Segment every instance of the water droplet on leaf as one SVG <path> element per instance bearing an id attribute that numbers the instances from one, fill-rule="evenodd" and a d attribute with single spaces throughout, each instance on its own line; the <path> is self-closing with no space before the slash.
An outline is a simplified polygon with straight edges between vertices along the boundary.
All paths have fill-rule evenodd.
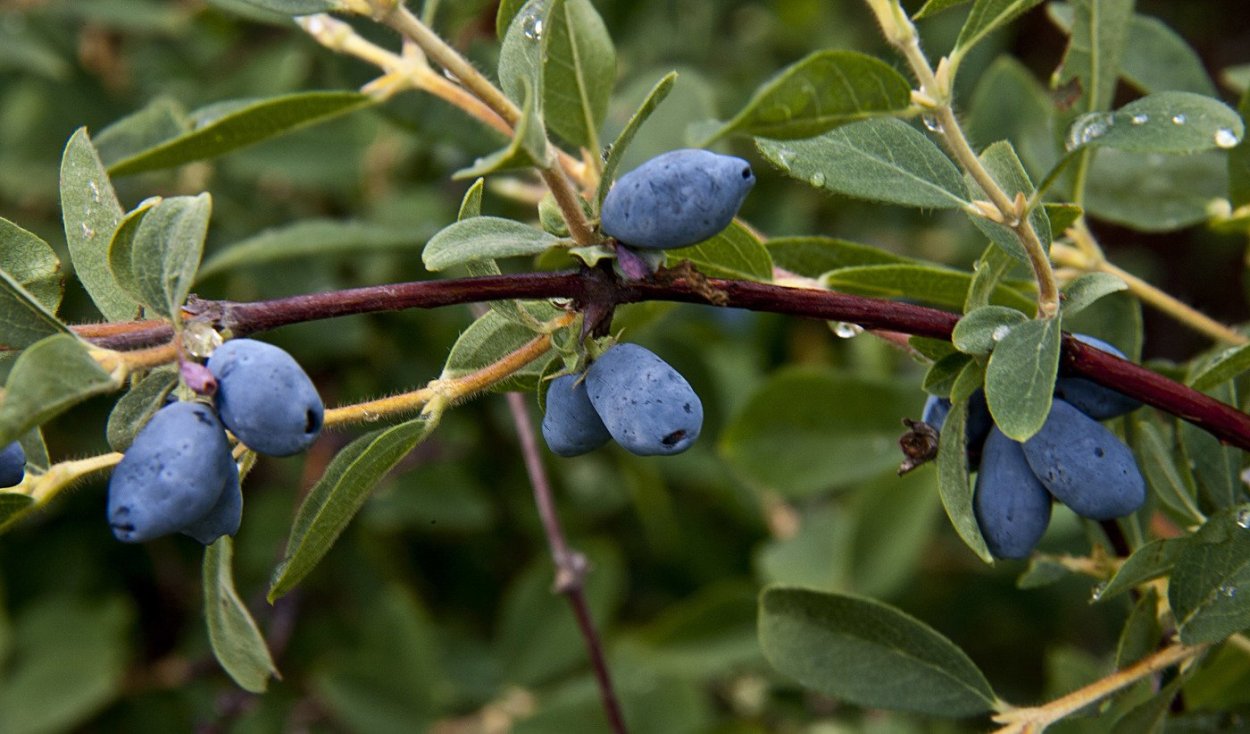
<path id="1" fill-rule="evenodd" d="M 541 40 L 544 28 L 544 21 L 541 15 L 537 13 L 526 18 L 522 27 L 522 32 L 525 38 L 531 41 L 537 41 Z"/>
<path id="2" fill-rule="evenodd" d="M 926 114 L 921 116 L 922 122 L 926 129 L 932 132 L 940 134 L 944 132 L 944 127 L 934 114 Z"/>
<path id="3" fill-rule="evenodd" d="M 811 186 L 819 188 L 824 186 L 826 179 L 825 174 L 817 172 L 811 175 L 809 182 Z"/>
<path id="4" fill-rule="evenodd" d="M 1144 124 L 1149 121 L 1149 116 L 1144 113 L 1140 113 L 1133 115 L 1130 119 L 1132 125 L 1139 126 Z"/>
<path id="5" fill-rule="evenodd" d="M 223 343 L 221 335 L 208 323 L 201 321 L 192 321 L 185 326 L 183 333 L 183 342 L 185 347 L 190 354 L 198 358 L 208 358 L 213 351 Z"/>
<path id="6" fill-rule="evenodd" d="M 833 322 L 832 329 L 836 336 L 845 339 L 853 338 L 863 332 L 863 328 L 859 325 L 847 322 Z"/>
<path id="7" fill-rule="evenodd" d="M 82 222 L 80 226 L 81 226 L 81 231 L 84 237 L 89 239 L 94 238 L 95 232 L 86 222 Z"/>
<path id="8" fill-rule="evenodd" d="M 1231 129 L 1225 128 L 1219 128 L 1214 135 L 1214 140 L 1217 146 L 1221 148 L 1228 149 L 1234 147 L 1240 142 L 1237 136 Z"/>
<path id="9" fill-rule="evenodd" d="M 1181 113 L 1177 113 L 1171 117 L 1173 124 L 1178 125 L 1183 125 L 1187 122 L 1187 118 L 1185 114 Z"/>
<path id="10" fill-rule="evenodd" d="M 1107 587 L 1107 582 L 1101 582 L 1092 587 L 1090 598 L 1091 603 L 1097 603 L 1102 599 Z"/>
<path id="11" fill-rule="evenodd" d="M 1114 119 L 1109 113 L 1090 113 L 1077 118 L 1069 129 L 1065 145 L 1066 149 L 1070 151 L 1094 141 L 1106 134 L 1114 123 Z"/>
<path id="12" fill-rule="evenodd" d="M 995 343 L 999 342 L 1007 336 L 1011 332 L 1011 327 L 1005 324 L 994 327 L 991 333 L 991 338 Z"/>
<path id="13" fill-rule="evenodd" d="M 1244 529 L 1250 529 L 1250 509 L 1242 509 L 1236 513 L 1236 522 L 1238 526 Z"/>

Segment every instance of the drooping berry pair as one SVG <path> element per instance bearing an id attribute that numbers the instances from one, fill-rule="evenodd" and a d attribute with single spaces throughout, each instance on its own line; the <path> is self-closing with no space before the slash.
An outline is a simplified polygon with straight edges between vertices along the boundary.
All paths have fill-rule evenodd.
<path id="1" fill-rule="evenodd" d="M 197 401 L 173 402 L 159 409 L 137 435 L 113 473 L 109 486 L 108 518 L 118 540 L 140 542 L 180 531 L 207 545 L 223 535 L 235 535 L 241 522 L 242 498 L 237 467 L 225 432 L 227 428 L 245 445 L 263 455 L 288 456 L 306 449 L 319 434 L 324 413 L 322 402 L 308 376 L 289 354 L 271 344 L 241 338 L 222 345 L 210 356 L 207 366 L 218 384 L 213 407 Z"/>
<path id="2" fill-rule="evenodd" d="M 703 417 L 702 402 L 683 376 L 651 351 L 634 344 L 619 344 L 609 349 L 590 365 L 584 376 L 565 375 L 553 380 L 548 390 L 542 431 L 549 448 L 559 456 L 576 456 L 595 449 L 613 440 L 632 453 L 639 455 L 672 455 L 687 450 L 699 435 Z"/>
<path id="3" fill-rule="evenodd" d="M 1145 502 L 1145 483 L 1130 448 L 1097 421 L 1117 417 L 1140 407 L 1138 401 L 1079 377 L 1059 377 L 1051 411 L 1039 432 L 1023 443 L 1012 440 L 993 425 L 980 390 L 970 399 L 967 437 L 970 453 L 981 450 L 973 503 L 978 524 L 992 554 L 1002 559 L 1027 557 L 1047 529 L 1053 500 L 1058 500 L 1082 517 L 1105 521 L 1133 513 Z M 939 430 L 951 403 L 932 396 L 926 404 L 923 420 Z M 1077 334 L 1079 341 L 1123 357 L 1114 347 L 1091 337 Z"/>

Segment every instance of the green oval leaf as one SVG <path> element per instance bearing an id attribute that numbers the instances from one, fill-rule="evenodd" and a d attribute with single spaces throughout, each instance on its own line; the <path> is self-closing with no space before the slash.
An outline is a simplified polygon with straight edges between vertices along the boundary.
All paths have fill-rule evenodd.
<path id="1" fill-rule="evenodd" d="M 1029 320 L 1028 316 L 1017 310 L 999 306 L 984 306 L 968 313 L 957 323 L 952 335 L 952 341 L 956 348 L 965 354 L 981 356 L 990 354 L 999 340 L 1003 338 L 1015 327 Z"/>
<path id="2" fill-rule="evenodd" d="M 788 175 L 831 192 L 864 199 L 927 208 L 959 208 L 967 205 L 963 180 L 957 168 L 930 139 L 906 123 L 890 117 L 853 123 L 807 140 L 778 141 L 756 138 L 756 144 L 762 154 Z"/>
<path id="3" fill-rule="evenodd" d="M 933 628 L 895 608 L 873 600 L 797 588 L 771 587 L 761 595 L 759 622 L 760 643 L 768 660 L 774 667 L 816 691 L 865 707 L 903 710 L 950 717 L 970 716 L 992 710 L 997 699 L 983 674 L 961 649 Z"/>
<path id="4" fill-rule="evenodd" d="M 337 454 L 298 510 L 283 559 L 274 571 L 268 595 L 270 603 L 290 591 L 314 569 L 365 502 L 378 482 L 433 430 L 435 422 L 419 418 L 392 427 L 367 434 L 354 441 Z"/>
<path id="5" fill-rule="evenodd" d="M 1092 113 L 1107 109 L 1111 103 L 1129 33 L 1135 0 L 1075 0 L 1071 4 L 1074 13 L 1070 28 L 1070 40 L 1061 64 L 1052 77 L 1052 87 L 1058 87 L 1075 83 L 1082 98 L 1078 108 Z M 1048 5 L 1052 18 L 1056 15 L 1056 3 Z"/>
<path id="6" fill-rule="evenodd" d="M 666 251 L 666 262 L 671 266 L 684 260 L 689 261 L 705 274 L 712 277 L 764 281 L 772 281 L 772 261 L 767 249 L 753 233 L 735 220 L 726 229 L 709 239 L 692 246 Z"/>
<path id="7" fill-rule="evenodd" d="M 86 346 L 72 334 L 57 334 L 43 339 L 27 348 L 17 359 L 7 380 L 4 393 L 0 398 L 0 445 L 5 445 L 19 438 L 26 432 L 88 398 L 118 389 L 122 385 L 100 366 L 88 353 Z"/>
<path id="8" fill-rule="evenodd" d="M 616 72 L 615 48 L 601 18 L 589 0 L 552 0 L 543 30 L 542 110 L 548 128 L 569 143 L 597 152 L 600 148 L 599 131 L 607 112 Z"/>
<path id="9" fill-rule="evenodd" d="M 1152 232 L 1171 231 L 1208 220 L 1207 208 L 1212 199 L 1225 197 L 1228 193 L 1228 172 L 1224 154 L 1216 151 L 1183 156 L 1161 155 L 1143 155 L 1110 148 L 1099 150 L 1090 167 L 1085 204 L 1087 215 L 1140 231 Z"/>
<path id="10" fill-rule="evenodd" d="M 472 166 L 455 172 L 452 177 L 457 180 L 480 177 L 491 173 L 535 167 L 546 168 L 550 166 L 548 159 L 548 148 L 541 115 L 536 104 L 530 81 L 524 78 L 519 81 L 524 90 L 521 113 L 512 137 L 505 147 L 487 156 L 477 159 Z"/>
<path id="11" fill-rule="evenodd" d="M 142 300 L 151 309 L 174 320 L 180 319 L 180 309 L 190 292 L 202 254 L 211 212 L 211 196 L 206 193 L 193 197 L 180 196 L 164 199 L 147 213 L 139 224 L 133 240 L 129 265 Z"/>
<path id="12" fill-rule="evenodd" d="M 342 9 L 343 4 L 337 0 L 234 0 L 240 3 L 276 13 L 293 16 L 327 12 Z"/>
<path id="13" fill-rule="evenodd" d="M 559 240 L 551 234 L 522 223 L 502 218 L 479 216 L 452 224 L 432 237 L 424 249 L 422 257 L 426 268 L 431 271 L 438 271 L 456 265 L 476 260 L 536 255 L 557 244 Z"/>
<path id="14" fill-rule="evenodd" d="M 1012 21 L 1025 12 L 1040 4 L 1041 0 L 976 0 L 961 30 L 952 53 L 952 58 L 959 58 L 963 56 L 990 33 Z"/>
<path id="15" fill-rule="evenodd" d="M 177 384 L 178 376 L 176 368 L 157 369 L 147 375 L 118 400 L 108 418 L 106 434 L 110 447 L 115 451 L 125 452 L 140 429 L 164 403 L 166 397 Z"/>
<path id="16" fill-rule="evenodd" d="M 1022 442 L 1033 436 L 1041 428 L 1050 412 L 1060 353 L 1061 335 L 1059 318 L 1029 321 L 1015 326 L 997 342 L 987 365 L 985 384 L 987 403 L 995 423 L 1003 433 L 1014 440 Z"/>
<path id="17" fill-rule="evenodd" d="M 820 280 L 827 288 L 863 295 L 887 298 L 906 298 L 955 309 L 962 308 L 972 281 L 971 274 L 923 264 L 885 264 L 843 268 L 824 274 Z M 1015 290 L 1000 284 L 996 287 L 990 300 L 994 303 L 1024 311 L 1033 311 L 1033 301 Z"/>
<path id="18" fill-rule="evenodd" d="M 1213 516 L 1189 539 L 1176 561 L 1168 589 L 1168 596 L 1182 640 L 1186 644 L 1217 642 L 1250 626 L 1250 554 L 1250 506 L 1242 505 L 1228 508 Z"/>
<path id="19" fill-rule="evenodd" d="M 108 172 L 115 176 L 124 176 L 147 171 L 173 167 L 197 160 L 212 158 L 273 137 L 321 122 L 373 104 L 374 100 L 369 96 L 354 92 L 330 91 L 315 91 L 298 93 L 258 100 L 239 100 L 217 104 L 191 113 L 191 117 L 199 123 L 193 130 L 121 159 L 109 162 Z"/>
<path id="20" fill-rule="evenodd" d="M 822 50 L 811 54 L 781 71 L 758 89 L 743 109 L 712 136 L 704 145 L 731 133 L 743 133 L 773 139 L 808 138 L 845 124 L 880 115 L 901 113 L 909 108 L 911 84 L 889 65 L 871 56 L 852 51 Z"/>
<path id="21" fill-rule="evenodd" d="M 441 375 L 441 379 L 453 379 L 465 376 L 495 362 L 534 339 L 536 335 L 534 329 L 523 323 L 516 313 L 507 313 L 493 309 L 476 320 L 462 333 L 453 346 Z M 506 388 L 515 389 L 518 380 L 532 381 L 534 385 L 547 360 L 541 358 L 511 374 L 503 384 Z M 556 309 L 545 302 L 514 301 L 517 309 L 524 308 L 529 315 L 532 323 L 540 323 L 557 315 Z"/>
<path id="22" fill-rule="evenodd" d="M 61 296 L 58 260 L 50 247 L 39 238 L 5 219 L 0 218 L 0 346 L 12 349 L 24 348 L 50 335 L 69 332 L 68 328 L 54 315 Z"/>
<path id="23" fill-rule="evenodd" d="M 1067 145 L 1069 151 L 1082 147 L 1107 147 L 1131 152 L 1183 154 L 1215 149 L 1230 149 L 1239 144 L 1245 133 L 1244 123 L 1236 111 L 1216 99 L 1195 93 L 1179 91 L 1165 91 L 1140 98 L 1111 113 L 1097 112 L 1083 115 L 1074 121 L 1068 130 Z"/>
<path id="24" fill-rule="evenodd" d="M 197 281 L 237 268 L 306 258 L 408 251 L 422 248 L 426 239 L 433 233 L 420 227 L 391 225 L 360 221 L 344 221 L 325 219 L 313 219 L 266 230 L 217 252 L 206 260 L 197 273 Z"/>
<path id="25" fill-rule="evenodd" d="M 122 218 L 123 212 L 108 176 L 85 128 L 79 128 L 70 139 L 63 154 L 60 177 L 62 212 L 67 244 L 76 275 L 106 319 L 111 321 L 128 320 L 138 315 L 139 307 L 115 281 L 108 266 L 108 250 L 112 236 Z"/>
<path id="26" fill-rule="evenodd" d="M 144 295 L 133 266 L 134 242 L 141 224 L 148 213 L 163 200 L 158 195 L 145 200 L 125 215 L 117 227 L 108 247 L 108 268 L 116 281 L 137 304 L 145 301 Z"/>
<path id="27" fill-rule="evenodd" d="M 1034 187 L 1012 145 L 1006 141 L 999 141 L 988 146 L 979 157 L 985 168 L 1003 191 L 1013 200 L 1020 194 L 1028 198 L 1034 193 Z M 983 217 L 969 214 L 971 220 L 988 238 L 1021 263 L 1027 265 L 1030 261 L 1019 235 L 1011 228 Z M 1029 214 L 1029 220 L 1043 247 L 1048 247 L 1053 237 L 1045 208 L 1037 207 Z M 965 180 L 970 198 L 984 200 L 989 198 L 970 174 L 966 175 Z"/>
<path id="28" fill-rule="evenodd" d="M 614 178 L 621 161 L 630 144 L 640 128 L 672 90 L 677 78 L 677 72 L 673 71 L 667 74 L 647 93 L 646 97 L 610 146 L 597 190 L 595 202 L 601 206 Z"/>
<path id="29" fill-rule="evenodd" d="M 1120 277 L 1107 273 L 1085 273 L 1068 284 L 1062 291 L 1063 299 L 1061 303 L 1063 313 L 1066 317 L 1074 315 L 1099 299 L 1112 293 L 1127 289 L 1127 285 Z"/>
<path id="30" fill-rule="evenodd" d="M 233 680 L 243 689 L 253 693 L 263 693 L 267 688 L 269 678 L 278 674 L 263 637 L 253 618 L 235 589 L 232 566 L 233 540 L 230 536 L 223 536 L 205 549 L 202 570 L 203 600 L 209 638 L 214 655 Z"/>
<path id="31" fill-rule="evenodd" d="M 853 266 L 909 263 L 913 261 L 909 258 L 878 247 L 834 238 L 816 236 L 779 237 L 768 240 L 765 246 L 775 266 L 789 272 L 808 277 L 817 277 L 832 270 Z"/>
<path id="32" fill-rule="evenodd" d="M 982 535 L 974 512 L 973 501 L 974 488 L 969 479 L 965 425 L 969 397 L 982 385 L 983 373 L 981 365 L 970 361 L 953 383 L 950 396 L 952 405 L 940 433 L 937 463 L 939 493 L 944 508 L 956 532 L 967 546 L 986 563 L 993 563 L 993 558 Z"/>

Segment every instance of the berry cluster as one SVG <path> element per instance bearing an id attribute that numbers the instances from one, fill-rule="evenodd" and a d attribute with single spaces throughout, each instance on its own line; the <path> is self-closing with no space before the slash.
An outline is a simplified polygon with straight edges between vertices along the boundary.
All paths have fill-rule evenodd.
<path id="1" fill-rule="evenodd" d="M 1039 432 L 1022 444 L 1007 437 L 993 423 L 981 390 L 970 398 L 966 434 L 970 457 L 980 454 L 973 504 L 978 524 L 992 554 L 1000 558 L 1026 558 L 1048 527 L 1053 499 L 1062 502 L 1080 516 L 1096 520 L 1107 520 L 1134 513 L 1145 501 L 1145 483 L 1129 447 L 1098 421 L 1122 415 L 1140 407 L 1140 402 L 1080 377 L 1059 377 L 1051 411 Z M 939 432 L 950 408 L 950 401 L 932 396 L 927 400 L 922 420 Z M 1096 348 L 1124 357 L 1116 348 L 1092 337 L 1076 334 L 1076 338 Z"/>
<path id="2" fill-rule="evenodd" d="M 601 212 L 601 228 L 604 233 L 632 247 L 659 250 L 686 247 L 710 238 L 729 225 L 756 180 L 751 168 L 746 160 L 699 149 L 679 149 L 659 155 L 621 177 L 605 197 Z"/>
<path id="3" fill-rule="evenodd" d="M 584 376 L 564 375 L 553 380 L 548 390 L 542 431 L 549 448 L 558 455 L 567 457 L 584 454 L 613 440 L 635 455 L 670 455 L 680 453 L 691 446 L 700 433 L 703 416 L 702 402 L 689 384 L 677 371 L 652 352 L 636 344 L 620 344 L 606 350 L 586 371 Z"/>
<path id="4" fill-rule="evenodd" d="M 0 450 L 0 488 L 16 486 L 23 480 L 25 472 L 26 456 L 24 450 L 18 441 L 14 441 Z"/>
<path id="5" fill-rule="evenodd" d="M 235 535 L 241 522 L 242 500 L 238 470 L 225 431 L 227 427 L 243 444 L 263 455 L 286 456 L 305 450 L 321 432 L 324 406 L 308 376 L 288 353 L 267 343 L 239 338 L 222 345 L 210 356 L 206 367 L 216 382 L 215 409 L 201 402 L 170 402 L 157 411 L 137 435 L 114 471 L 109 484 L 108 517 L 115 536 L 125 542 L 141 542 L 174 532 L 182 532 L 207 545 L 223 535 Z"/>

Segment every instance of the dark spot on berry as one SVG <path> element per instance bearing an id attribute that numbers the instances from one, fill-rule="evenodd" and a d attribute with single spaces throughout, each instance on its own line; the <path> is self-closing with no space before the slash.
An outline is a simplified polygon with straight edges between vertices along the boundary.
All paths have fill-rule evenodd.
<path id="1" fill-rule="evenodd" d="M 744 180 L 749 180 L 753 176 L 751 167 L 746 167 L 742 170 L 741 175 Z"/>
<path id="2" fill-rule="evenodd" d="M 661 443 L 665 446 L 671 447 L 677 444 L 686 436 L 686 430 L 679 430 L 665 436 L 661 439 Z"/>
<path id="3" fill-rule="evenodd" d="M 1099 458 L 1103 458 L 1105 454 L 1103 448 L 1097 447 L 1094 451 L 1095 456 Z"/>

